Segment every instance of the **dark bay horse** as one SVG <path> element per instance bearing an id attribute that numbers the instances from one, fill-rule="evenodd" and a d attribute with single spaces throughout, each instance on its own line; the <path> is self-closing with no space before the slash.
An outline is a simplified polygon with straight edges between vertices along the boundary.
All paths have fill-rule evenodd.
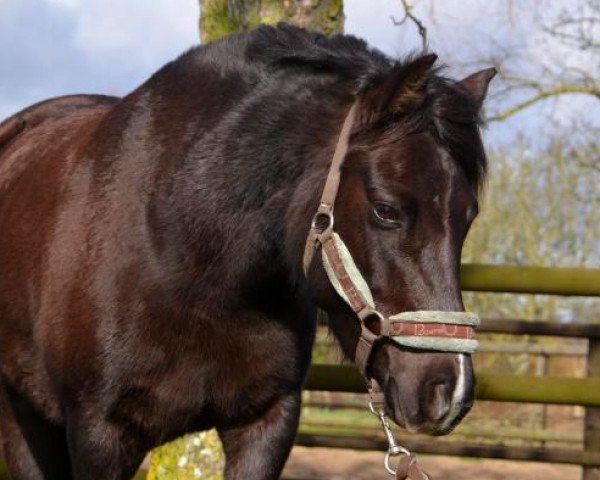
<path id="1" fill-rule="evenodd" d="M 477 211 L 477 194 L 487 166 L 479 132 L 479 111 L 494 70 L 484 70 L 459 81 L 446 80 L 434 66 L 434 54 L 393 61 L 352 36 L 323 37 L 288 25 L 260 28 L 193 49 L 171 62 L 125 98 L 81 95 L 51 99 L 28 108 L 0 124 L 0 450 L 14 480 L 114 480 L 131 478 L 148 450 L 185 433 L 217 427 L 226 453 L 226 479 L 277 479 L 294 440 L 300 408 L 300 393 L 310 361 L 318 308 L 324 309 L 347 357 L 354 358 L 362 325 L 332 285 L 321 263 L 315 260 L 305 276 L 302 255 L 342 126 L 352 104 L 356 107 L 335 205 L 335 226 L 368 284 L 379 312 L 463 311 L 458 271 L 462 244 Z M 374 349 L 366 374 L 382 386 L 388 415 L 410 430 L 442 435 L 455 426 L 471 407 L 474 383 L 470 357 L 466 354 L 420 350 L 382 340 Z"/>

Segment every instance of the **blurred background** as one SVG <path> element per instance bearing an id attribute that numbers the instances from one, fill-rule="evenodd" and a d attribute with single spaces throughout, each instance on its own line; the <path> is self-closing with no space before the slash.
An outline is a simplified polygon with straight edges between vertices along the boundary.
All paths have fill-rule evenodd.
<path id="1" fill-rule="evenodd" d="M 462 262 L 557 267 L 599 268 L 600 259 L 600 0 L 443 0 L 153 0 L 0 0 L 0 120 L 41 99 L 73 93 L 127 94 L 160 67 L 194 45 L 258 24 L 285 20 L 330 34 L 340 32 L 355 35 L 394 58 L 425 49 L 438 54 L 448 76 L 459 78 L 493 64 L 498 70 L 485 107 L 486 126 L 484 132 L 491 169 L 480 213 L 466 244 Z M 582 407 L 480 401 L 450 440 L 516 448 L 582 449 L 585 415 Z M 589 372 L 590 343 L 585 338 L 487 333 L 476 359 L 478 371 L 536 376 L 583 377 Z M 551 322 L 563 325 L 600 325 L 600 300 L 587 297 L 465 292 L 466 306 L 483 317 Z M 339 436 L 361 433 L 376 439 L 376 422 L 365 414 L 360 394 L 306 393 L 303 426 L 305 435 L 329 429 Z M 152 455 L 149 478 L 220 478 L 222 461 L 217 437 L 212 433 L 186 438 Z M 384 478 L 380 454 L 296 447 L 286 471 L 286 478 Z M 437 479 L 469 478 L 580 479 L 580 467 L 506 463 L 495 460 L 465 462 L 457 458 L 433 457 L 424 461 Z M 342 359 L 326 328 L 321 329 L 315 350 L 315 362 L 336 363 Z"/>

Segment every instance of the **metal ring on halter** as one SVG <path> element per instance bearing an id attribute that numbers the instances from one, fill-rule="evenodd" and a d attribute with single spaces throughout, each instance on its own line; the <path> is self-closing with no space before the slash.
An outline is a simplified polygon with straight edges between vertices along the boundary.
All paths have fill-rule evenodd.
<path id="1" fill-rule="evenodd" d="M 391 474 L 392 475 L 396 475 L 397 471 L 393 469 L 390 465 L 390 458 L 393 457 L 401 455 L 405 455 L 407 456 L 411 455 L 410 450 L 409 452 L 406 448 L 398 446 L 399 450 L 400 449 L 397 453 L 393 453 L 388 451 L 385 455 L 384 460 L 384 466 L 387 472 Z"/>
<path id="2" fill-rule="evenodd" d="M 333 212 L 331 211 L 328 212 L 318 211 L 313 217 L 311 224 L 311 229 L 319 231 L 321 233 L 328 229 L 333 229 L 334 219 Z M 319 224 L 319 220 L 323 218 L 327 218 L 327 224 L 323 226 Z"/>
<path id="3" fill-rule="evenodd" d="M 379 336 L 389 336 L 389 323 L 384 316 L 384 315 L 375 309 L 367 305 L 362 311 L 357 313 L 358 316 L 362 324 L 370 331 L 375 334 L 367 325 L 367 324 L 372 322 L 368 321 L 376 317 L 378 319 L 380 327 L 380 331 Z"/>

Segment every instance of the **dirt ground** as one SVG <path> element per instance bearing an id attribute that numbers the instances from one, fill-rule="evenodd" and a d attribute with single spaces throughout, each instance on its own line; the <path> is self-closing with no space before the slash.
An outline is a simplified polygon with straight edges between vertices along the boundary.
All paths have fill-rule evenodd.
<path id="1" fill-rule="evenodd" d="M 282 479 L 290 480 L 388 480 L 392 478 L 383 468 L 383 455 L 378 452 L 361 452 L 345 450 L 318 448 L 294 447 L 283 474 Z M 579 480 L 581 476 L 581 467 L 544 464 L 540 463 L 466 459 L 451 457 L 420 455 L 419 460 L 424 469 L 436 480 Z"/>

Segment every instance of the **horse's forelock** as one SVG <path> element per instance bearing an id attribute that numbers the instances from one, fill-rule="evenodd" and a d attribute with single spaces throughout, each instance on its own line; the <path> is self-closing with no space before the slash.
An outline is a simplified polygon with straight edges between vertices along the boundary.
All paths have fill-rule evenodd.
<path id="1" fill-rule="evenodd" d="M 370 113 L 364 115 L 365 120 L 356 133 L 371 142 L 382 145 L 400 142 L 408 134 L 429 131 L 439 144 L 449 152 L 462 169 L 475 190 L 479 190 L 483 184 L 487 168 L 487 161 L 480 134 L 481 124 L 480 105 L 462 90 L 456 87 L 456 82 L 440 75 L 440 69 L 434 69 L 423 73 L 423 83 L 420 91 L 413 86 L 405 91 L 399 90 L 399 98 L 387 99 L 394 104 L 404 106 L 396 111 L 383 109 L 379 106 L 367 105 L 364 109 Z M 369 102 L 384 93 L 372 88 L 361 95 Z M 380 82 L 381 88 L 386 88 L 385 82 Z"/>

